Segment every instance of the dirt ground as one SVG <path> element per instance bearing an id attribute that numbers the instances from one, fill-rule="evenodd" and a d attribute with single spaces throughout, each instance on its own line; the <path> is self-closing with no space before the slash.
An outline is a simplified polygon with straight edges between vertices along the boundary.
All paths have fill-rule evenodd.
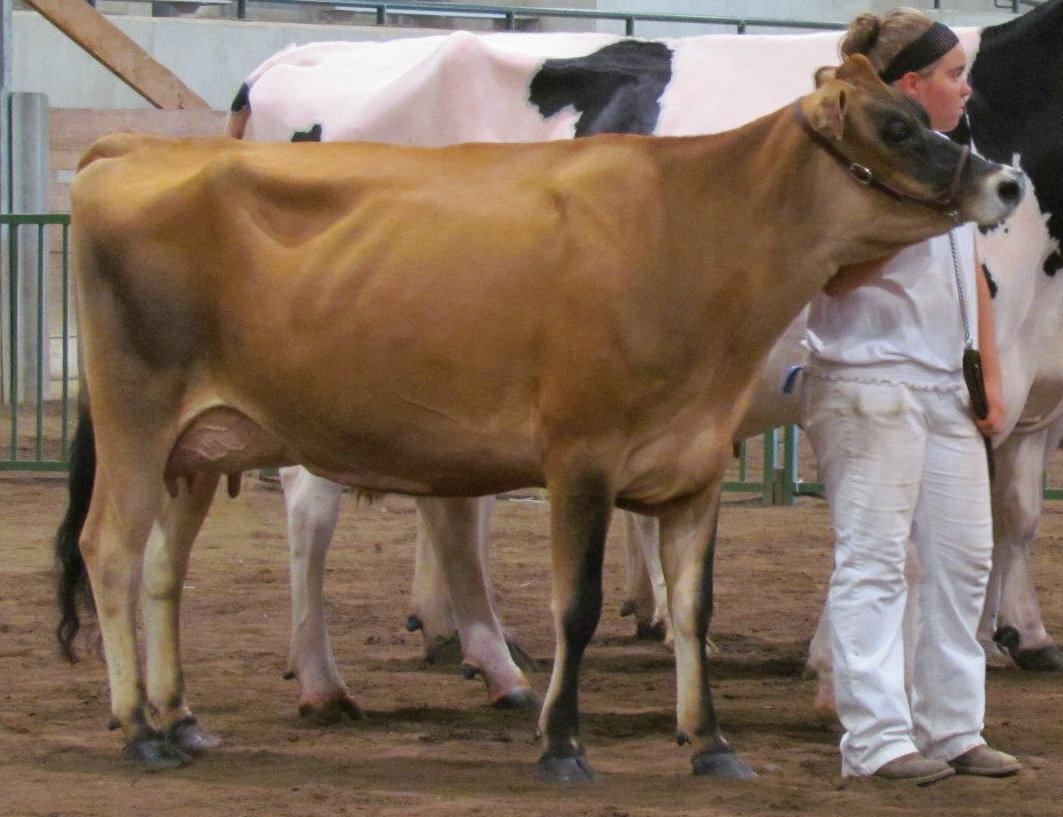
<path id="1" fill-rule="evenodd" d="M 223 747 L 176 772 L 144 773 L 121 758 L 119 736 L 106 731 L 109 709 L 104 665 L 90 657 L 71 667 L 60 659 L 55 644 L 50 541 L 66 500 L 61 479 L 7 477 L 0 481 L 5 503 L 0 525 L 5 557 L 0 585 L 0 814 L 10 817 L 104 817 L 336 815 L 448 815 L 633 817 L 645 815 L 965 815 L 1060 815 L 1063 792 L 1063 678 L 995 668 L 989 672 L 988 738 L 1026 761 L 1026 770 L 1008 780 L 953 778 L 925 789 L 895 784 L 838 784 L 837 727 L 812 709 L 815 681 L 801 677 L 806 646 L 817 619 L 830 563 L 825 504 L 807 497 L 796 508 L 768 508 L 731 499 L 723 512 L 717 569 L 717 606 L 712 631 L 721 652 L 712 665 L 715 700 L 727 736 L 760 776 L 743 784 L 693 778 L 686 749 L 674 745 L 674 677 L 671 655 L 658 644 L 634 640 L 631 620 L 618 617 L 623 585 L 620 541 L 609 542 L 603 621 L 585 659 L 581 694 L 584 738 L 600 779 L 591 784 L 556 788 L 537 781 L 533 713 L 491 711 L 480 682 L 464 681 L 452 667 L 424 667 L 419 635 L 406 633 L 414 530 L 413 503 L 396 497 L 368 507 L 346 497 L 327 576 L 331 632 L 344 675 L 370 720 L 323 727 L 302 722 L 296 712 L 296 682 L 284 680 L 289 622 L 282 496 L 267 484 L 250 479 L 236 501 L 220 494 L 194 551 L 183 610 L 184 667 L 191 701 L 204 726 L 225 738 Z M 552 653 L 546 505 L 540 502 L 499 502 L 492 559 L 498 599 L 508 629 L 539 664 L 532 683 L 545 692 Z M 1061 505 L 1051 502 L 1042 527 L 1038 572 L 1044 616 L 1051 632 L 1063 633 L 1059 540 L 1063 533 Z"/>

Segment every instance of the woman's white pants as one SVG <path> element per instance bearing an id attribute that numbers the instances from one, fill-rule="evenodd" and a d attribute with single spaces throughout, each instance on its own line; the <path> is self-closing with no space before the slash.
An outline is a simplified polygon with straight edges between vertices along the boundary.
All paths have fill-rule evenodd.
<path id="1" fill-rule="evenodd" d="M 975 635 L 985 596 L 992 551 L 992 532 L 987 465 L 983 441 L 971 419 L 962 383 L 947 389 L 827 379 L 810 371 L 803 384 L 804 426 L 815 450 L 830 509 L 835 540 L 835 563 L 828 596 L 837 711 L 845 731 L 841 744 L 843 776 L 868 776 L 893 759 L 915 751 L 947 761 L 982 743 L 985 702 L 985 657 Z M 905 654 L 902 625 L 908 591 L 904 573 L 906 547 L 910 538 L 923 570 L 912 592 L 918 593 L 910 689 L 905 688 Z"/>

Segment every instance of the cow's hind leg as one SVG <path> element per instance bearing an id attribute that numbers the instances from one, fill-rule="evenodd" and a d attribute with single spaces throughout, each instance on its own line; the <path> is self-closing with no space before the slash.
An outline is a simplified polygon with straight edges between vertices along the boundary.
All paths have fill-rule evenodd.
<path id="1" fill-rule="evenodd" d="M 602 602 L 602 564 L 605 541 L 614 498 L 602 476 L 590 475 L 562 485 L 549 485 L 551 500 L 551 539 L 553 576 L 552 607 L 556 639 L 555 658 L 550 684 L 539 722 L 539 730 L 546 747 L 538 763 L 541 777 L 549 782 L 578 782 L 593 779 L 595 773 L 586 758 L 579 734 L 578 688 L 581 660 L 599 622 Z"/>
<path id="2" fill-rule="evenodd" d="M 177 482 L 177 496 L 165 501 L 147 544 L 141 591 L 146 650 L 147 698 L 163 741 L 180 757 L 180 753 L 197 754 L 220 745 L 221 739 L 202 730 L 185 701 L 179 649 L 179 615 L 182 592 L 192 546 L 213 499 L 219 475 L 197 474 Z"/>
<path id="3" fill-rule="evenodd" d="M 356 719 L 365 718 L 364 713 L 351 695 L 338 669 L 331 646 L 325 619 L 323 587 L 326 557 L 336 527 L 343 487 L 301 468 L 294 466 L 280 469 L 280 478 L 285 501 L 289 549 L 292 617 L 288 678 L 297 678 L 300 687 L 299 714 L 320 724 L 336 722 L 346 715 Z"/>
<path id="4" fill-rule="evenodd" d="M 421 534 L 430 545 L 432 562 L 436 565 L 458 630 L 463 657 L 462 671 L 468 679 L 481 674 L 487 684 L 488 698 L 493 707 L 505 709 L 535 709 L 539 702 L 526 677 L 514 661 L 492 601 L 493 593 L 486 558 L 488 531 L 494 504 L 493 498 L 479 498 L 423 498 L 418 500 Z"/>
<path id="5" fill-rule="evenodd" d="M 474 499 L 455 500 L 434 498 L 418 498 L 417 532 L 413 581 L 411 591 L 412 610 L 407 620 L 407 630 L 411 632 L 420 631 L 423 637 L 425 658 L 430 663 L 443 663 L 460 660 L 461 645 L 448 596 L 445 571 L 435 553 L 443 537 L 450 536 L 457 537 L 468 546 L 473 546 L 477 532 L 468 526 L 474 521 L 468 514 L 448 513 L 451 502 L 478 502 Z"/>
<path id="6" fill-rule="evenodd" d="M 621 515 L 624 520 L 626 583 L 625 599 L 621 611 L 621 616 L 634 615 L 636 620 L 636 634 L 638 638 L 664 641 L 666 645 L 671 645 L 670 618 L 668 610 L 667 592 L 660 563 L 659 539 L 656 519 L 624 510 Z"/>
<path id="7" fill-rule="evenodd" d="M 1042 617 L 1032 576 L 1033 547 L 1043 506 L 1042 477 L 1045 461 L 1058 445 L 1063 432 L 1063 421 L 1057 421 L 1052 427 L 1028 434 L 1013 433 L 995 452 L 996 474 L 991 486 L 994 517 L 994 554 L 985 606 L 977 636 L 991 659 L 996 649 L 1002 650 L 1021 668 L 1029 670 L 1063 672 L 1063 652 L 1047 631 Z"/>
<path id="8" fill-rule="evenodd" d="M 709 686 L 706 641 L 713 605 L 713 565 L 716 525 L 720 501 L 720 483 L 669 510 L 661 516 L 661 538 L 662 562 L 670 596 L 677 676 L 677 739 L 680 744 L 691 743 L 694 749 L 692 763 L 694 774 L 736 779 L 747 779 L 755 776 L 754 772 L 738 758 L 720 731 Z"/>
<path id="9" fill-rule="evenodd" d="M 173 768 L 187 762 L 187 755 L 175 747 L 158 727 L 144 691 L 136 639 L 136 611 L 145 561 L 146 545 L 161 504 L 161 479 L 156 490 L 134 474 L 123 480 L 121 467 L 109 468 L 102 461 L 96 475 L 92 500 L 79 543 L 96 602 L 100 630 L 107 662 L 113 728 L 120 728 L 126 740 L 126 753 L 131 759 L 154 768 Z"/>

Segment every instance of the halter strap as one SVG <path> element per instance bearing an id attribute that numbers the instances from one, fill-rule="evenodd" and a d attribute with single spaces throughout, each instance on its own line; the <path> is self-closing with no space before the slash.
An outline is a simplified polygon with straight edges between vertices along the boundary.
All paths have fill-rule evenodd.
<path id="1" fill-rule="evenodd" d="M 897 200 L 913 201 L 944 209 L 948 209 L 956 197 L 964 169 L 969 158 L 970 148 L 966 145 L 961 146 L 961 153 L 948 190 L 944 195 L 933 198 L 926 198 L 903 192 L 887 184 L 876 177 L 870 168 L 852 161 L 835 145 L 812 127 L 800 106 L 800 100 L 796 100 L 791 108 L 795 119 L 812 141 L 845 166 L 850 176 L 862 185 L 874 188 Z M 954 220 L 957 215 L 953 212 Z"/>

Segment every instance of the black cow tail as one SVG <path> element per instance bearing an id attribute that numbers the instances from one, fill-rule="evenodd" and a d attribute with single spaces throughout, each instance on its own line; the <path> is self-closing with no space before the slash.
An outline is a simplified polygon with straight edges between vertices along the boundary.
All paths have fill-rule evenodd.
<path id="1" fill-rule="evenodd" d="M 87 408 L 82 407 L 79 412 L 79 422 L 70 448 L 69 501 L 66 513 L 58 529 L 55 540 L 55 552 L 57 576 L 57 596 L 60 618 L 56 634 L 63 656 L 71 662 L 77 661 L 72 642 L 81 628 L 80 609 L 92 616 L 96 610 L 85 563 L 80 550 L 79 541 L 87 515 L 92 495 L 96 468 L 96 460 L 92 419 Z"/>

